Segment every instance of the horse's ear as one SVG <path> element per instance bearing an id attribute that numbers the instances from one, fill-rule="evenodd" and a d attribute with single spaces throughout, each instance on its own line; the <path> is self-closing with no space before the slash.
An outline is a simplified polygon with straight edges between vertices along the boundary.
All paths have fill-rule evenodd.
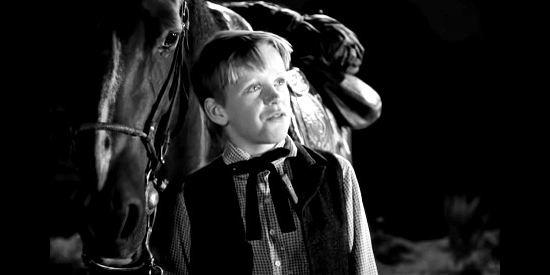
<path id="1" fill-rule="evenodd" d="M 214 98 L 207 98 L 204 102 L 204 109 L 207 116 L 211 121 L 221 126 L 225 126 L 228 122 L 228 117 L 223 106 L 218 103 Z"/>

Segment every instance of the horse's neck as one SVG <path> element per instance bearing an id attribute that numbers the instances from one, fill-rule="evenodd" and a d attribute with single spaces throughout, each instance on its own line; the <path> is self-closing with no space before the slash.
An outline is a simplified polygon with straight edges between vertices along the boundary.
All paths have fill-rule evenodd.
<path id="1" fill-rule="evenodd" d="M 194 93 L 190 93 L 187 104 L 187 109 L 184 114 L 179 116 L 183 119 L 182 125 L 173 136 L 166 158 L 166 164 L 164 168 L 165 177 L 169 179 L 169 182 L 176 182 L 181 183 L 185 176 L 200 168 L 213 159 L 213 157 L 220 146 L 216 146 L 213 142 L 209 134 L 207 127 L 205 114 L 201 109 L 197 98 Z"/>
<path id="2" fill-rule="evenodd" d="M 242 30 L 252 30 L 252 27 L 248 21 L 243 17 L 234 11 L 228 8 L 218 4 L 207 1 L 206 5 L 213 17 L 217 24 L 221 29 Z"/>
<path id="3" fill-rule="evenodd" d="M 197 0 L 191 0 L 189 3 L 190 14 L 194 15 L 190 17 L 191 39 L 191 51 L 195 53 L 202 45 L 207 40 L 215 33 L 220 30 L 233 29 L 241 29 L 252 30 L 251 24 L 240 15 L 234 11 L 226 7 L 209 1 Z"/>
<path id="4" fill-rule="evenodd" d="M 180 105 L 178 117 L 183 120 L 179 122 L 181 125 L 176 132 L 172 134 L 172 140 L 166 158 L 166 164 L 163 171 L 164 175 L 170 182 L 181 183 L 187 175 L 200 168 L 211 160 L 214 148 L 206 126 L 206 118 L 202 110 L 195 94 L 191 90 L 190 81 L 187 81 L 180 93 L 186 93 L 186 95 L 181 97 Z M 188 0 L 189 16 L 189 31 L 186 38 L 186 54 L 183 55 L 188 61 L 193 59 L 203 43 L 213 34 L 219 30 L 216 21 L 208 7 L 209 4 L 205 1 L 199 0 Z M 188 69 L 191 62 L 185 62 Z M 182 71 L 182 74 L 188 74 L 188 71 Z M 182 99 L 187 97 L 187 101 Z"/>

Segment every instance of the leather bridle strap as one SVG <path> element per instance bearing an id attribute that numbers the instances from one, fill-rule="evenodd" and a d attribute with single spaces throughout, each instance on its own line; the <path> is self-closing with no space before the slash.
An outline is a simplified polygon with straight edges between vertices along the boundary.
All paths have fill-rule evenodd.
<path id="1" fill-rule="evenodd" d="M 119 124 L 108 123 L 100 122 L 94 123 L 86 123 L 80 126 L 77 132 L 81 132 L 89 130 L 106 130 L 120 133 L 132 136 L 140 137 L 145 145 L 147 150 L 148 156 L 150 159 L 154 159 L 160 162 L 160 159 L 156 152 L 153 142 L 152 134 L 154 133 L 154 130 L 150 130 L 148 134 L 141 130 L 131 127 Z"/>

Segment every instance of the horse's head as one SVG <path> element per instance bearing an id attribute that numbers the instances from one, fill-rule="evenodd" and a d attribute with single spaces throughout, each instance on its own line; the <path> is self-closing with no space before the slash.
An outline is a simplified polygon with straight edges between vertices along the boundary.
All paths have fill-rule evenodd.
<path id="1" fill-rule="evenodd" d="M 187 112 L 189 97 L 186 61 L 193 43 L 189 41 L 190 11 L 192 7 L 185 0 L 152 0 L 136 1 L 125 0 L 89 3 L 82 24 L 82 37 L 78 38 L 86 57 L 78 58 L 74 69 L 85 67 L 79 73 L 68 72 L 80 82 L 72 95 L 77 94 L 73 106 L 79 115 L 77 120 L 76 153 L 82 181 L 86 187 L 82 200 L 84 211 L 80 233 L 84 244 L 84 252 L 86 256 L 95 260 L 102 258 L 109 265 L 109 259 L 126 259 L 131 262 L 133 257 L 137 257 L 146 234 L 149 215 L 157 197 L 153 189 L 147 183 L 152 182 L 162 164 L 170 136 L 185 123 L 179 119 Z M 182 170 L 191 170 L 196 163 L 181 164 Z"/>

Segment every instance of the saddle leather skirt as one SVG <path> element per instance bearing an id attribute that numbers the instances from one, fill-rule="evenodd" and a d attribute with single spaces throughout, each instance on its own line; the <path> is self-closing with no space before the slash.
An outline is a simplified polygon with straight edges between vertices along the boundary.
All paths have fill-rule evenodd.
<path id="1" fill-rule="evenodd" d="M 290 136 L 296 141 L 309 147 L 332 152 L 340 155 L 346 158 L 351 162 L 350 135 L 351 132 L 349 127 L 339 127 L 332 112 L 323 105 L 321 97 L 310 84 L 303 72 L 296 68 L 289 70 L 289 77 L 288 81 L 291 92 L 291 106 L 294 115 L 291 120 L 291 126 L 289 132 Z"/>

